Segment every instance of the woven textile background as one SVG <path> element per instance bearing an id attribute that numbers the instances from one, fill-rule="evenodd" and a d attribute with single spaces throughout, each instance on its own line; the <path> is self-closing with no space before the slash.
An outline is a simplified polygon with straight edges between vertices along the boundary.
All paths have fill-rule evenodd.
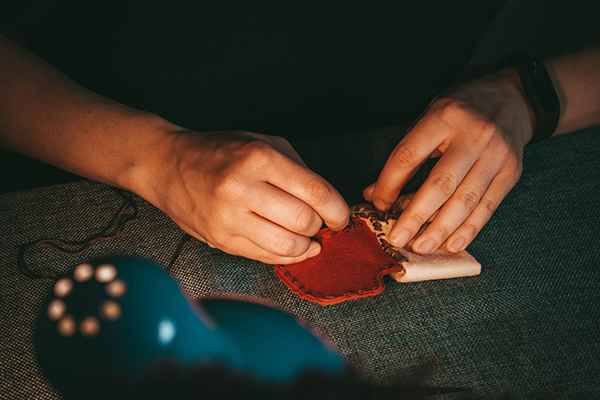
<path id="1" fill-rule="evenodd" d="M 366 379 L 382 384 L 408 378 L 417 367 L 426 363 L 434 366 L 425 383 L 432 386 L 458 386 L 472 388 L 472 393 L 454 398 L 569 399 L 600 398 L 600 222 L 600 128 L 595 127 L 527 147 L 522 178 L 468 250 L 482 263 L 482 274 L 478 277 L 404 284 L 386 280 L 387 289 L 379 296 L 324 307 L 295 297 L 277 278 L 271 266 L 225 254 L 198 242 L 189 242 L 171 272 L 188 294 L 198 297 L 232 293 L 264 297 L 311 322 L 333 341 Z M 0 399 L 60 399 L 41 375 L 36 363 L 32 335 L 39 305 L 50 290 L 52 281 L 32 280 L 18 273 L 16 262 L 18 245 L 43 238 L 82 239 L 102 229 L 123 202 L 110 187 L 87 181 L 0 196 Z M 393 128 L 301 143 L 296 146 L 308 165 L 331 181 L 351 203 L 360 201 L 360 190 L 373 181 L 403 129 Z M 144 257 L 166 266 L 184 233 L 161 212 L 138 197 L 139 218 L 128 223 L 121 237 L 97 244 L 81 256 L 66 255 L 44 246 L 32 250 L 27 259 L 34 270 L 67 272 L 79 263 L 100 256 L 122 254 Z M 422 171 L 409 186 L 413 191 L 427 173 Z"/>

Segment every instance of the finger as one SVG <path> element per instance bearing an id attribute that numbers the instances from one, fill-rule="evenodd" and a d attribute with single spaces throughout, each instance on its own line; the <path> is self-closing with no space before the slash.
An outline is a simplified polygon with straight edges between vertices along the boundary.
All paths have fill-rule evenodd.
<path id="1" fill-rule="evenodd" d="M 278 225 L 273 223 L 254 213 L 248 212 L 248 218 L 243 218 L 241 223 L 236 227 L 236 236 L 242 236 L 249 240 L 257 246 L 269 253 L 284 257 L 298 257 L 305 253 L 309 247 L 311 242 L 310 238 L 305 236 L 294 233 Z"/>
<path id="2" fill-rule="evenodd" d="M 442 207 L 435 218 L 418 238 L 414 242 L 412 246 L 413 251 L 423 255 L 427 255 L 439 248 L 458 227 L 468 218 L 480 201 L 493 179 L 499 172 L 505 164 L 506 160 L 504 157 L 494 157 L 489 149 L 480 157 L 451 197 Z"/>
<path id="3" fill-rule="evenodd" d="M 380 210 L 388 210 L 397 198 L 403 186 L 443 141 L 447 135 L 448 131 L 442 124 L 439 119 L 432 116 L 425 115 L 403 139 L 391 154 L 380 174 L 373 191 L 372 201 L 376 208 Z"/>
<path id="4" fill-rule="evenodd" d="M 300 165 L 306 167 L 306 165 L 300 156 L 289 142 L 289 141 L 282 137 L 276 136 L 267 135 L 259 134 L 253 134 L 257 137 L 266 142 L 275 149 L 289 158 Z"/>
<path id="5" fill-rule="evenodd" d="M 340 194 L 324 179 L 312 171 L 297 164 L 281 154 L 277 153 L 274 156 L 272 173 L 268 175 L 267 182 L 303 201 L 316 211 L 329 228 L 336 230 L 344 228 L 349 223 L 349 210 L 348 206 Z"/>
<path id="6" fill-rule="evenodd" d="M 258 246 L 247 238 L 239 236 L 230 239 L 227 245 L 220 249 L 230 254 L 237 255 L 256 260 L 269 264 L 284 264 L 284 265 L 297 263 L 319 254 L 321 250 L 321 246 L 315 241 L 310 241 L 309 245 L 306 251 L 297 256 L 283 256 L 273 253 Z"/>
<path id="7" fill-rule="evenodd" d="M 371 202 L 372 202 L 373 198 L 373 194 L 375 186 L 375 183 L 373 183 L 365 188 L 363 191 L 363 197 L 366 201 Z"/>
<path id="8" fill-rule="evenodd" d="M 501 202 L 506 196 L 518 181 L 520 175 L 520 171 L 516 172 L 511 168 L 504 168 L 492 181 L 488 189 L 483 196 L 481 200 L 461 226 L 452 233 L 448 239 L 446 247 L 450 252 L 457 252 L 465 249 L 473 240 L 490 219 Z"/>
<path id="9" fill-rule="evenodd" d="M 449 146 L 417 193 L 406 209 L 400 216 L 390 234 L 390 240 L 396 247 L 404 247 L 419 230 L 424 223 L 449 199 L 482 153 L 484 144 L 475 144 L 469 145 L 455 139 Z M 465 152 L 466 147 L 469 151 Z"/>
<path id="10" fill-rule="evenodd" d="M 289 255 L 287 256 L 274 253 L 271 251 L 263 248 L 253 241 L 246 237 L 239 235 L 237 231 L 235 235 L 222 235 L 213 237 L 212 234 L 210 240 L 201 235 L 194 227 L 184 223 L 179 225 L 185 232 L 201 241 L 205 242 L 210 248 L 217 248 L 229 254 L 241 256 L 267 263 L 280 264 L 290 264 L 299 262 L 319 254 L 321 250 L 320 244 L 317 241 L 307 240 L 305 250 L 300 252 L 296 255 Z M 253 217 L 248 220 L 261 220 L 261 217 L 248 213 Z M 248 221 L 244 221 L 241 226 L 247 226 Z M 245 230 L 246 234 L 252 231 L 252 228 Z M 269 222 L 264 221 L 266 225 Z"/>
<path id="11" fill-rule="evenodd" d="M 250 210 L 264 218 L 292 232 L 309 237 L 314 236 L 321 228 L 323 222 L 315 210 L 299 199 L 266 182 L 262 182 L 259 186 L 248 203 Z"/>

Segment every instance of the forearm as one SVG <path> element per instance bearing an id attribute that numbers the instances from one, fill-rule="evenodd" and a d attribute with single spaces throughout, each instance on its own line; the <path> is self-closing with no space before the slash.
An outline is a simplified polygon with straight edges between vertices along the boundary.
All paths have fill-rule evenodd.
<path id="1" fill-rule="evenodd" d="M 554 135 L 558 135 L 587 127 L 600 124 L 600 46 L 580 52 L 544 61 L 555 87 L 561 103 L 561 116 Z"/>
<path id="2" fill-rule="evenodd" d="M 148 170 L 143 164 L 150 161 L 169 143 L 170 133 L 182 129 L 154 115 L 127 107 L 91 92 L 73 82 L 46 62 L 0 35 L 0 131 L 0 144 L 19 152 L 80 175 L 117 186 L 135 190 L 136 184 Z"/>

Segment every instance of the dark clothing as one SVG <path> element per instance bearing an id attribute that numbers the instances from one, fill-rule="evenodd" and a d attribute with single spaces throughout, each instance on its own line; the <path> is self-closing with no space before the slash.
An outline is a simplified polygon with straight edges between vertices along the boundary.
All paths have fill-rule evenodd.
<path id="1" fill-rule="evenodd" d="M 354 0 L 341 2 L 323 1 L 279 2 L 231 0 L 0 0 L 0 29 L 27 32 L 27 46 L 76 81 L 94 91 L 133 107 L 150 111 L 184 127 L 200 131 L 236 129 L 281 136 L 293 141 L 413 121 L 437 93 L 453 84 L 505 0 L 416 0 L 367 2 Z M 0 193 L 80 179 L 74 175 L 0 147 L 0 169 L 5 171 L 0 182 Z"/>
<path id="2" fill-rule="evenodd" d="M 66 1 L 55 6 L 29 36 L 30 47 L 74 79 L 95 91 L 132 106 L 153 112 L 185 127 L 202 131 L 238 129 L 283 136 L 292 140 L 393 124 L 414 119 L 437 93 L 453 83 L 504 1 L 463 0 L 459 1 L 421 0 L 370 2 L 359 1 L 323 2 L 214 1 L 168 0 Z"/>

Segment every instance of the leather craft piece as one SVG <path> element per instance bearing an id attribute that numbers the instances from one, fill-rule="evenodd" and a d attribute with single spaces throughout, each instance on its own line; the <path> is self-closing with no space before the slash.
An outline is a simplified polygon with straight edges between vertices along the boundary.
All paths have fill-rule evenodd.
<path id="1" fill-rule="evenodd" d="M 401 196 L 389 212 L 379 212 L 369 205 L 355 205 L 350 209 L 358 213 L 342 231 L 333 231 L 329 228 L 321 229 L 313 239 L 320 242 L 322 249 L 319 255 L 296 264 L 286 265 L 275 265 L 275 271 L 283 283 L 294 293 L 304 299 L 326 305 L 338 303 L 348 300 L 377 295 L 384 290 L 383 277 L 388 274 L 398 282 L 409 282 L 471 276 L 479 274 L 482 266 L 468 253 L 464 250 L 456 254 L 446 251 L 443 246 L 427 257 L 410 252 L 412 241 L 404 248 L 393 247 L 388 240 L 388 234 L 399 216 L 415 194 Z M 434 213 L 416 236 L 424 230 L 438 213 Z"/>
<path id="2" fill-rule="evenodd" d="M 275 270 L 281 280 L 289 289 L 300 297 L 307 300 L 325 305 L 337 303 L 352 299 L 379 294 L 384 288 L 382 277 L 393 272 L 399 272 L 403 269 L 402 265 L 383 250 L 380 243 L 362 218 L 354 218 L 347 227 L 340 231 L 336 231 L 326 228 L 318 232 L 314 239 L 321 243 L 322 249 L 320 254 L 299 263 L 287 265 L 276 265 Z"/>
<path id="3" fill-rule="evenodd" d="M 415 239 L 411 240 L 404 248 L 397 248 L 390 245 L 387 237 L 398 217 L 407 206 L 414 194 L 409 194 L 400 197 L 390 212 L 386 213 L 378 213 L 371 205 L 357 205 L 350 209 L 357 211 L 365 211 L 365 214 L 359 214 L 365 221 L 374 235 L 378 237 L 385 251 L 402 259 L 401 263 L 403 267 L 401 271 L 390 273 L 391 277 L 399 282 L 411 282 L 471 276 L 481 274 L 481 264 L 465 250 L 455 253 L 451 253 L 446 250 L 445 243 L 430 255 L 424 256 L 412 252 L 411 249 Z M 429 225 L 437 215 L 436 211 L 426 222 L 415 236 L 416 239 Z"/>

